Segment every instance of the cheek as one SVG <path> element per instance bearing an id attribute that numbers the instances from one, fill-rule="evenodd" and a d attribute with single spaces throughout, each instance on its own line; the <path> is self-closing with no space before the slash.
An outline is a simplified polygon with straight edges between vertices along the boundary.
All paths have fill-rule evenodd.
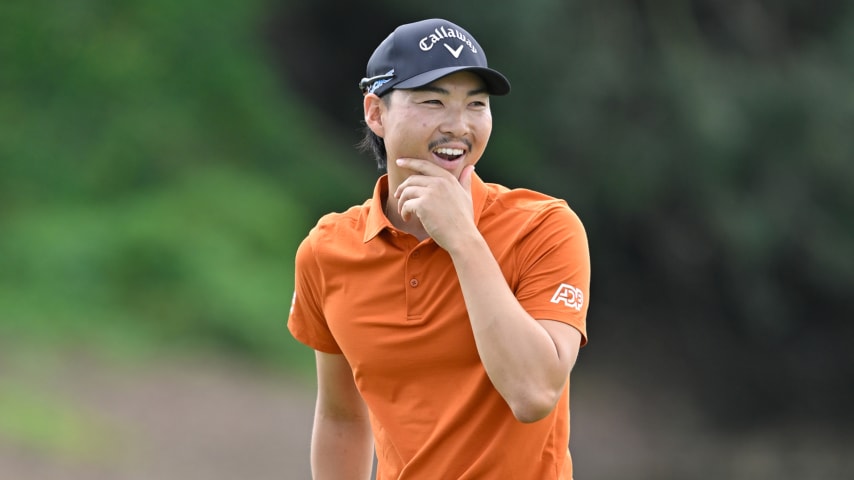
<path id="1" fill-rule="evenodd" d="M 395 118 L 393 122 L 394 129 L 398 137 L 409 138 L 418 135 L 430 126 L 430 118 L 424 118 L 424 115 L 418 115 L 414 112 L 405 112 Z"/>
<path id="2" fill-rule="evenodd" d="M 401 124 L 396 125 L 393 129 L 387 131 L 386 144 L 391 154 L 401 157 L 417 157 L 422 156 L 426 143 L 421 126 L 422 122 L 418 121 L 417 123 Z"/>
<path id="3" fill-rule="evenodd" d="M 485 149 L 492 132 L 492 125 L 491 121 L 486 121 L 477 127 L 477 132 L 478 142 L 482 150 Z"/>
<path id="4" fill-rule="evenodd" d="M 491 124 L 489 124 L 482 129 L 480 130 L 480 134 L 483 144 L 485 145 L 489 139 L 490 138 L 492 129 L 491 128 Z"/>

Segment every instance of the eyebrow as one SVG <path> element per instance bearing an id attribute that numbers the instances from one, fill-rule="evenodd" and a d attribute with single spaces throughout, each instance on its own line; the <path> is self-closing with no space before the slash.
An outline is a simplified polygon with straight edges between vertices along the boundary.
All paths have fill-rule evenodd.
<path id="1" fill-rule="evenodd" d="M 413 88 L 412 91 L 421 92 L 431 92 L 445 95 L 449 95 L 451 93 L 446 89 L 429 84 L 424 86 Z M 466 96 L 473 96 L 483 94 L 489 94 L 487 87 L 482 87 L 468 92 Z"/>

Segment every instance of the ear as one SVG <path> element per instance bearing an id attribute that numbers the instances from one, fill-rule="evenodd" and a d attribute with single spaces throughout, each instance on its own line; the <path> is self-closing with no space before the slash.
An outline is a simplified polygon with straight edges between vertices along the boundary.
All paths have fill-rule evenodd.
<path id="1" fill-rule="evenodd" d="M 383 117 L 386 107 L 385 103 L 380 97 L 372 93 L 364 95 L 363 103 L 365 124 L 377 135 L 382 138 L 384 136 Z"/>

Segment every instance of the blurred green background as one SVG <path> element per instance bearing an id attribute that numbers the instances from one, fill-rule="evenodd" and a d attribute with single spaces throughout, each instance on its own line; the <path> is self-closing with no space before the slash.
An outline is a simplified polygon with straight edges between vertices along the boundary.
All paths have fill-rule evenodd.
<path id="1" fill-rule="evenodd" d="M 487 181 L 537 189 L 566 199 L 587 226 L 594 266 L 588 344 L 573 376 L 573 452 L 580 478 L 851 478 L 854 441 L 854 352 L 854 194 L 854 9 L 847 1 L 529 1 L 410 4 L 380 0 L 368 6 L 352 2 L 151 0 L 50 2 L 37 0 L 0 3 L 0 470 L 26 478 L 119 478 L 262 478 L 306 478 L 307 429 L 311 420 L 313 354 L 290 338 L 285 323 L 292 296 L 294 249 L 319 216 L 367 199 L 379 173 L 372 159 L 352 148 L 360 140 L 361 100 L 356 84 L 374 47 L 398 24 L 437 15 L 459 23 L 479 39 L 494 66 L 511 78 L 513 94 L 493 99 L 494 135 L 478 171 Z M 203 433 L 179 422 L 181 436 L 167 429 L 165 450 L 188 452 L 174 458 L 148 445 L 160 434 L 134 431 L 141 411 L 170 425 L 202 408 Z M 222 416 L 248 429 L 243 443 L 225 437 L 214 447 L 192 454 L 199 437 L 212 438 L 239 427 L 214 422 Z M 258 393 L 222 407 L 216 399 Z M 294 409 L 295 425 L 276 409 Z"/>

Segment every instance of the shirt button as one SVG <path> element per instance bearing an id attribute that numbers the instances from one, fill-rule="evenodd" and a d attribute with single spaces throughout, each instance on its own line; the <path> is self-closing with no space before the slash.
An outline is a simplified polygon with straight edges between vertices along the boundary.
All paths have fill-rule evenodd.
<path id="1" fill-rule="evenodd" d="M 418 286 L 418 282 L 419 283 L 417 279 L 414 278 L 410 280 L 410 286 L 414 288 Z"/>

